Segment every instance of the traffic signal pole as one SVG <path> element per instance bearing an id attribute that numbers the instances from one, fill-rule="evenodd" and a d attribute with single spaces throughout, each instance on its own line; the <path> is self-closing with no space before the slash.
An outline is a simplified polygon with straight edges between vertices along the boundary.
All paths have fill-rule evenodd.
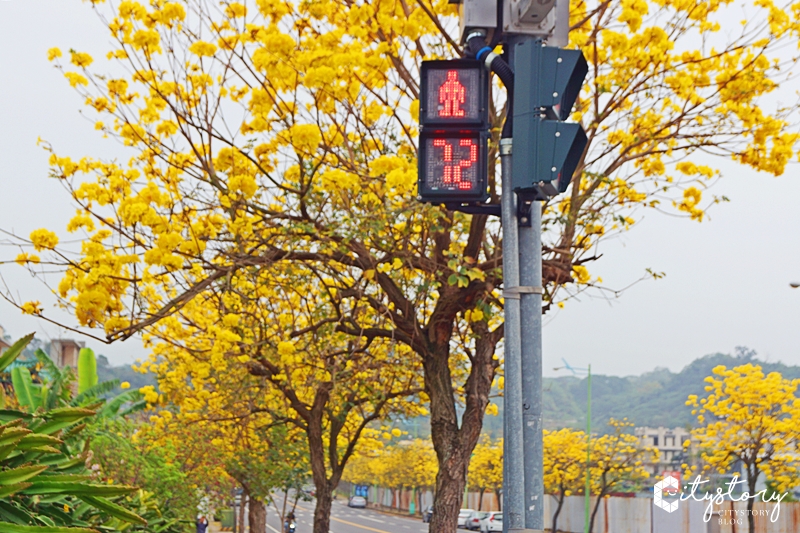
<path id="1" fill-rule="evenodd" d="M 503 532 L 508 533 L 544 533 L 542 380 L 542 201 L 566 191 L 581 159 L 588 140 L 581 125 L 567 121 L 589 67 L 580 50 L 567 50 L 569 2 L 556 0 L 460 0 L 462 44 L 466 45 L 463 59 L 424 61 L 421 71 L 418 199 L 468 213 L 500 215 L 502 224 L 504 323 L 504 429 Z M 498 76 L 508 91 L 507 113 L 500 142 L 501 178 L 501 205 L 488 203 L 489 89 L 488 69 Z M 506 50 L 501 58 L 492 51 L 501 42 Z"/>
<path id="2" fill-rule="evenodd" d="M 520 311 L 519 339 L 520 349 L 519 365 L 509 366 L 506 351 L 506 373 L 518 373 L 522 388 L 521 403 L 522 416 L 520 422 L 507 429 L 509 433 L 522 438 L 522 458 L 508 457 L 508 461 L 515 461 L 509 466 L 510 470 L 522 467 L 523 479 L 522 509 L 524 516 L 522 531 L 533 533 L 544 530 L 543 501 L 544 497 L 543 482 L 542 391 L 542 322 L 541 318 L 542 298 L 541 211 L 541 204 L 536 195 L 511 193 L 517 204 L 510 224 L 503 220 L 503 242 L 514 238 L 516 233 L 517 251 L 508 262 L 517 262 L 518 281 L 516 295 Z M 515 50 L 518 45 L 534 39 L 530 36 L 516 35 L 508 37 L 509 59 L 516 72 Z M 506 197 L 505 181 L 511 177 L 504 174 L 503 198 Z M 516 528 L 510 522 L 506 531 L 513 532 Z M 504 278 L 504 286 L 512 286 Z M 504 248 L 504 273 L 506 252 Z M 522 145 L 519 149 L 529 148 Z M 513 190 L 513 182 L 509 188 Z"/>
<path id="3" fill-rule="evenodd" d="M 500 140 L 502 194 L 501 199 L 501 215 L 503 234 L 504 333 L 504 457 L 503 505 L 504 515 L 503 527 L 504 531 L 522 530 L 525 526 L 525 503 L 524 499 L 525 485 L 523 426 L 523 394 L 522 383 L 520 295 L 518 291 L 520 278 L 519 261 L 518 231 L 515 196 L 512 188 L 511 175 L 512 138 L 505 138 Z"/>
<path id="4" fill-rule="evenodd" d="M 527 529 L 544 530 L 543 503 L 544 496 L 543 485 L 543 439 L 542 416 L 542 265 L 541 242 L 541 201 L 519 200 L 526 204 L 530 202 L 530 211 L 525 209 L 520 219 L 519 238 L 520 284 L 528 290 L 522 293 L 520 308 L 522 337 L 521 342 L 521 350 L 523 398 L 523 427 L 525 490 L 525 525 Z M 527 224 L 523 219 L 528 218 Z"/>

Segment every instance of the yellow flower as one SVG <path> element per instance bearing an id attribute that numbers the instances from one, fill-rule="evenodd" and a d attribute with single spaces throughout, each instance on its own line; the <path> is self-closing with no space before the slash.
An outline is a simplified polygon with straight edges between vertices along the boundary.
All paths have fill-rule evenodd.
<path id="1" fill-rule="evenodd" d="M 36 229 L 30 235 L 30 239 L 36 250 L 41 251 L 45 249 L 54 249 L 58 244 L 59 240 L 55 233 L 46 229 Z"/>
<path id="2" fill-rule="evenodd" d="M 130 384 L 128 381 L 125 381 L 120 384 L 120 388 L 124 390 L 127 389 L 129 389 L 131 385 Z"/>
<path id="3" fill-rule="evenodd" d="M 21 309 L 24 314 L 36 315 L 40 315 L 42 311 L 41 304 L 39 301 L 29 301 L 22 304 Z"/>
<path id="4" fill-rule="evenodd" d="M 37 255 L 25 253 L 21 253 L 14 259 L 18 264 L 23 265 L 29 263 L 37 264 L 40 262 L 40 258 Z"/>
<path id="5" fill-rule="evenodd" d="M 70 60 L 72 64 L 79 67 L 84 68 L 88 67 L 93 61 L 92 57 L 86 53 L 70 50 L 71 58 Z"/>
<path id="6" fill-rule="evenodd" d="M 57 58 L 62 56 L 62 53 L 59 48 L 55 47 L 48 49 L 47 55 L 48 61 L 52 61 L 56 59 Z"/>
<path id="7" fill-rule="evenodd" d="M 192 44 L 189 48 L 190 52 L 201 57 L 206 56 L 213 56 L 218 48 L 214 44 L 202 41 L 197 41 Z"/>

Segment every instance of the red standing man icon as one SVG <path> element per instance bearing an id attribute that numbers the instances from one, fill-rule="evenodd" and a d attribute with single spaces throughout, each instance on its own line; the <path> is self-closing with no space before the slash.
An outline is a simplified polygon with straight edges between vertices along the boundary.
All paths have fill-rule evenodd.
<path id="1" fill-rule="evenodd" d="M 457 70 L 448 70 L 445 82 L 439 87 L 439 102 L 442 106 L 440 110 L 439 116 L 453 118 L 463 117 L 465 112 L 460 105 L 465 103 L 465 87 L 459 82 Z"/>

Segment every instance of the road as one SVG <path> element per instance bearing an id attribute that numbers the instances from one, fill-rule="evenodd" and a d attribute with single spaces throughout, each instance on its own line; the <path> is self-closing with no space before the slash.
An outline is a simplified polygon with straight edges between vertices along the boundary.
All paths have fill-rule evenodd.
<path id="1" fill-rule="evenodd" d="M 413 518 L 383 513 L 368 509 L 349 509 L 345 502 L 334 501 L 331 514 L 330 533 L 428 533 L 427 524 L 423 523 L 421 518 Z M 311 533 L 313 520 L 313 502 L 302 502 L 298 504 L 296 513 L 297 519 L 297 533 Z M 267 528 L 268 533 L 281 533 L 282 529 L 275 511 L 268 513 Z"/>

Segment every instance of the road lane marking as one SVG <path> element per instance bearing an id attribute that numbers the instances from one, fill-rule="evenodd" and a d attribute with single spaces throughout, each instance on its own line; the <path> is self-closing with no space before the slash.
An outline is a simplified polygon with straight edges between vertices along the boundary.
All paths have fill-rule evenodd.
<path id="1" fill-rule="evenodd" d="M 382 523 L 387 523 L 383 520 L 377 519 L 367 516 L 363 516 L 360 518 Z"/>
<path id="2" fill-rule="evenodd" d="M 270 525 L 268 523 L 266 527 L 275 533 L 282 533 Z"/>
<path id="3" fill-rule="evenodd" d="M 370 531 L 377 533 L 392 533 L 387 531 L 370 527 L 341 519 L 336 517 L 331 516 L 330 519 L 341 523 L 353 526 Z"/>

